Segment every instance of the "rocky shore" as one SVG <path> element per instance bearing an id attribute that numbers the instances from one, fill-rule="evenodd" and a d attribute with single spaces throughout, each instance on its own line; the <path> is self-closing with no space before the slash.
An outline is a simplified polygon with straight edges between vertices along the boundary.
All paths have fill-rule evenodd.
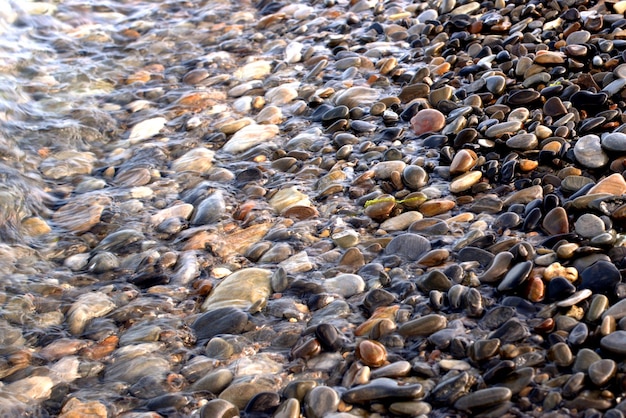
<path id="1" fill-rule="evenodd" d="M 626 233 L 626 1 L 410 1 L 326 0 L 305 2 L 147 1 L 0 2 L 0 272 L 0 416 L 272 418 L 434 417 L 623 417 L 626 413 Z"/>

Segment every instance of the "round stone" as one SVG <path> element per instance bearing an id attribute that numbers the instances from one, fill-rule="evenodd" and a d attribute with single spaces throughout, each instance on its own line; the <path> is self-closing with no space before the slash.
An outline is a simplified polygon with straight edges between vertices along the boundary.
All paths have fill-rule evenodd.
<path id="1" fill-rule="evenodd" d="M 485 77 L 486 88 L 492 93 L 499 95 L 503 93 L 506 85 L 506 79 L 502 76 L 497 75 L 493 76 Z"/>
<path id="2" fill-rule="evenodd" d="M 617 366 L 614 360 L 610 359 L 602 359 L 591 364 L 588 369 L 589 378 L 595 385 L 601 387 L 606 385 L 615 375 L 617 371 Z"/>
<path id="3" fill-rule="evenodd" d="M 594 351 L 587 348 L 583 348 L 578 351 L 572 370 L 575 372 L 587 373 L 589 368 L 592 364 L 597 362 L 601 360 L 601 357 Z"/>
<path id="4" fill-rule="evenodd" d="M 306 416 L 314 418 L 322 418 L 332 413 L 336 412 L 340 402 L 339 396 L 334 389 L 326 386 L 317 386 L 310 391 L 306 397 L 305 404 Z"/>
<path id="5" fill-rule="evenodd" d="M 579 138 L 574 147 L 574 154 L 578 162 L 588 168 L 598 168 L 604 166 L 609 162 L 609 156 L 602 150 L 600 138 L 596 135 L 590 134 Z"/>
<path id="6" fill-rule="evenodd" d="M 416 115 L 411 118 L 410 125 L 416 135 L 421 135 L 428 132 L 437 132 L 444 128 L 445 124 L 445 116 L 439 111 L 435 109 L 424 109 L 419 111 Z"/>
<path id="7" fill-rule="evenodd" d="M 585 213 L 578 218 L 574 226 L 576 233 L 582 237 L 587 238 L 592 238 L 601 234 L 605 232 L 605 225 L 601 218 L 596 215 L 589 213 Z"/>
<path id="8" fill-rule="evenodd" d="M 571 350 L 567 344 L 563 342 L 559 342 L 551 347 L 548 352 L 548 358 L 552 361 L 558 366 L 562 367 L 566 367 L 570 365 L 574 360 Z"/>
<path id="9" fill-rule="evenodd" d="M 626 152 L 626 133 L 618 132 L 612 132 L 602 136 L 601 143 L 602 147 L 608 151 L 617 152 L 621 153 Z"/>

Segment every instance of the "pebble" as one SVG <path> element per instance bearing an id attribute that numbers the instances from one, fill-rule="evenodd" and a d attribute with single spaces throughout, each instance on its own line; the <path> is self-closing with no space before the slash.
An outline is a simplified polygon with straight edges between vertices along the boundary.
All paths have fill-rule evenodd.
<path id="1" fill-rule="evenodd" d="M 606 165 L 609 161 L 609 157 L 604 151 L 601 146 L 600 138 L 596 135 L 590 134 L 579 138 L 574 147 L 574 154 L 578 162 L 584 166 L 590 168 L 598 168 Z"/>
<path id="2" fill-rule="evenodd" d="M 604 223 L 601 218 L 593 214 L 589 213 L 585 213 L 580 216 L 575 222 L 574 226 L 576 233 L 585 238 L 591 238 L 597 236 L 601 234 L 605 231 L 605 227 Z"/>
<path id="3" fill-rule="evenodd" d="M 350 389 L 342 394 L 342 401 L 351 404 L 357 404 L 373 402 L 384 400 L 392 398 L 399 399 L 420 399 L 423 395 L 423 387 L 419 383 L 404 385 L 400 385 L 394 380 L 386 378 L 374 379 L 366 384 Z"/>
<path id="4" fill-rule="evenodd" d="M 603 148 L 610 152 L 626 152 L 626 134 L 619 132 L 613 132 L 602 136 L 601 143 Z"/>
<path id="5" fill-rule="evenodd" d="M 447 325 L 447 321 L 445 317 L 437 314 L 431 314 L 414 319 L 402 324 L 398 329 L 401 334 L 407 336 L 427 336 L 446 327 Z"/>
<path id="6" fill-rule="evenodd" d="M 597 386 L 602 387 L 606 385 L 615 375 L 617 370 L 617 366 L 614 360 L 608 359 L 604 359 L 595 362 L 590 365 L 588 369 L 589 379 Z"/>
<path id="7" fill-rule="evenodd" d="M 385 249 L 385 253 L 391 255 L 396 255 L 412 261 L 418 260 L 423 254 L 431 249 L 431 244 L 426 238 L 418 234 L 410 233 L 404 233 L 393 238 L 387 245 Z"/>
<path id="8" fill-rule="evenodd" d="M 209 311 L 222 308 L 236 308 L 247 310 L 268 298 L 271 293 L 271 287 L 270 280 L 272 273 L 270 270 L 255 268 L 249 268 L 247 269 L 242 269 L 228 276 L 220 282 L 202 304 L 202 311 Z"/>
<path id="9" fill-rule="evenodd" d="M 335 104 L 338 106 L 344 105 L 351 109 L 352 109 L 360 105 L 371 105 L 379 99 L 379 92 L 375 89 L 367 87 L 356 86 L 347 89 L 337 94 L 334 99 Z"/>
<path id="10" fill-rule="evenodd" d="M 510 389 L 506 388 L 499 388 L 495 387 L 493 388 L 481 389 L 460 398 L 455 402 L 454 407 L 460 410 L 470 412 L 501 404 L 511 399 L 512 393 Z"/>
<path id="11" fill-rule="evenodd" d="M 345 298 L 348 298 L 356 294 L 362 293 L 365 289 L 365 282 L 358 274 L 342 274 L 333 278 L 327 279 L 324 282 L 323 286 L 326 292 L 339 294 Z"/>
<path id="12" fill-rule="evenodd" d="M 253 124 L 244 127 L 233 134 L 226 144 L 222 147 L 222 151 L 235 154 L 244 152 L 256 145 L 264 143 L 274 138 L 279 133 L 279 129 L 276 125 L 270 124 L 261 125 Z"/>
<path id="13" fill-rule="evenodd" d="M 600 345 L 603 349 L 615 354 L 624 355 L 626 351 L 624 344 L 626 336 L 626 331 L 618 330 L 608 335 L 604 336 L 600 341 Z"/>
<path id="14" fill-rule="evenodd" d="M 445 124 L 445 116 L 439 111 L 435 109 L 423 109 L 414 116 L 410 120 L 411 127 L 416 135 L 421 135 L 430 132 L 437 132 L 444 128 Z"/>

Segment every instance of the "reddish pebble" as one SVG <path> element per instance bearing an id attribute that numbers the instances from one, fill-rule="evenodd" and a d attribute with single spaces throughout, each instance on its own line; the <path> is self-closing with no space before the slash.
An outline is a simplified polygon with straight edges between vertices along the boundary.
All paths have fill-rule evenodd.
<path id="1" fill-rule="evenodd" d="M 445 125 L 445 116 L 440 111 L 433 109 L 423 109 L 418 112 L 410 121 L 411 126 L 416 135 L 420 135 L 424 133 L 440 131 Z"/>

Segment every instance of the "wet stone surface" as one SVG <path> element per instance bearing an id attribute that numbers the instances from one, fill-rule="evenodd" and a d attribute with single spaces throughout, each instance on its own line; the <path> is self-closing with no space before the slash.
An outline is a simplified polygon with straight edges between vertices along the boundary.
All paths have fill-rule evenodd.
<path id="1" fill-rule="evenodd" d="M 117 1 L 0 2 L 0 181 L 0 415 L 44 417 L 404 417 L 621 417 L 625 415 L 626 272 L 626 31 L 626 1 L 406 1 L 234 2 L 223 0 L 188 2 Z"/>

